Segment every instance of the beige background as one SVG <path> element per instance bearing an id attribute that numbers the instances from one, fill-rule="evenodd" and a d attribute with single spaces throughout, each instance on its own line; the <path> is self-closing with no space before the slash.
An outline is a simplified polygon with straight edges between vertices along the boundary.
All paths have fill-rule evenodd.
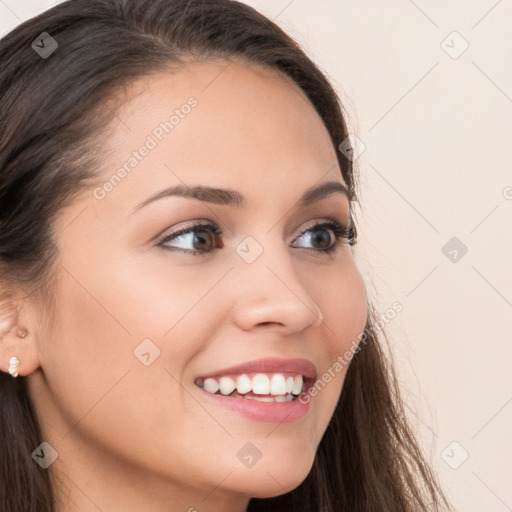
<path id="1" fill-rule="evenodd" d="M 433 465 L 458 512 L 503 512 L 512 510 L 512 381 L 510 367 L 512 360 L 512 241 L 512 64 L 512 2 L 508 0 L 435 1 L 417 0 L 370 1 L 250 0 L 245 1 L 275 21 L 300 42 L 311 57 L 330 76 L 349 112 L 350 126 L 365 148 L 356 161 L 361 173 L 363 211 L 358 209 L 360 244 L 357 248 L 357 260 L 379 311 L 384 312 L 397 299 L 405 309 L 387 325 L 410 415 Z M 53 4 L 42 0 L 0 0 L 0 35 Z M 455 236 L 457 245 L 441 250 Z M 461 244 L 468 248 L 462 255 Z"/>

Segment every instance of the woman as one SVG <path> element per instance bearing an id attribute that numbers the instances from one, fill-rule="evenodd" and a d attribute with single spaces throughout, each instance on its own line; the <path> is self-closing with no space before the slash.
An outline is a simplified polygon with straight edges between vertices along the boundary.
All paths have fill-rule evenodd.
<path id="1" fill-rule="evenodd" d="M 377 319 L 354 260 L 356 179 L 351 161 L 336 148 L 349 137 L 338 98 L 323 74 L 282 30 L 247 5 L 227 0 L 74 0 L 63 3 L 17 27 L 0 41 L 0 228 L 1 314 L 0 357 L 1 509 L 8 511 L 260 511 L 431 511 L 449 507 L 406 422 L 394 375 L 380 348 Z"/>

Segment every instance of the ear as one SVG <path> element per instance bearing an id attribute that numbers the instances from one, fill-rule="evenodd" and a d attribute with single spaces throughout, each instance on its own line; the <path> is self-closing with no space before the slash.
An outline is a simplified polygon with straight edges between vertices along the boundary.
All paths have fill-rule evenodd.
<path id="1" fill-rule="evenodd" d="M 34 318 L 34 315 L 30 315 L 30 304 L 22 299 L 15 300 L 12 294 L 8 292 L 0 290 L 0 370 L 9 373 L 10 361 L 14 355 L 19 359 L 20 363 L 17 368 L 19 376 L 25 376 L 30 374 L 40 367 L 40 362 L 35 339 L 35 328 L 37 324 L 31 321 L 30 317 Z M 21 315 L 21 309 L 27 309 Z"/>

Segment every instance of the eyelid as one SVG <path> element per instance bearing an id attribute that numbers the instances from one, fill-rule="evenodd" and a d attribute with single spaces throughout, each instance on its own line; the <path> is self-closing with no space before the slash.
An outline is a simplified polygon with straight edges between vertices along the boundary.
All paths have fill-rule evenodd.
<path id="1" fill-rule="evenodd" d="M 186 222 L 179 227 L 174 229 L 167 228 L 161 233 L 154 237 L 154 239 L 161 242 L 164 239 L 172 235 L 178 236 L 182 231 L 186 231 L 191 228 L 199 226 L 214 227 L 219 231 L 221 235 L 224 233 L 218 222 L 203 218 L 194 219 Z M 337 220 L 333 218 L 325 217 L 318 217 L 306 222 L 305 227 L 297 228 L 294 232 L 294 238 L 301 235 L 320 224 L 327 222 L 335 222 L 350 229 L 353 225 L 352 217 L 350 215 L 348 223 L 341 220 Z"/>
<path id="2" fill-rule="evenodd" d="M 351 218 L 350 218 L 348 222 L 344 222 L 329 218 L 325 218 L 324 220 L 320 220 L 312 221 L 312 224 L 302 228 L 294 238 L 292 242 L 294 242 L 302 236 L 312 231 L 319 229 L 329 230 L 334 233 L 335 243 L 336 246 L 344 240 L 346 240 L 345 244 L 354 245 L 357 243 L 357 232 Z M 318 252 L 323 252 L 320 250 L 315 250 Z M 328 250 L 324 251 L 328 253 Z"/>
<path id="3" fill-rule="evenodd" d="M 159 243 L 164 239 L 172 235 L 178 236 L 182 232 L 198 226 L 216 227 L 222 235 L 223 231 L 217 222 L 208 219 L 202 218 L 198 219 L 194 219 L 183 223 L 178 223 L 179 227 L 173 227 L 167 228 L 162 232 L 153 238 Z"/>
<path id="4" fill-rule="evenodd" d="M 303 234 L 311 229 L 316 227 L 320 224 L 326 223 L 330 223 L 334 222 L 344 227 L 345 223 L 339 220 L 333 218 L 325 217 L 319 217 L 309 221 L 302 225 L 303 227 L 299 229 L 298 234 Z M 348 224 L 350 227 L 350 218 Z"/>
<path id="5" fill-rule="evenodd" d="M 161 247 L 171 252 L 179 252 L 183 254 L 200 254 L 202 255 L 211 254 L 216 250 L 224 247 L 223 234 L 223 230 L 219 227 L 218 223 L 207 219 L 195 219 L 186 222 L 179 227 L 165 231 L 157 237 L 157 241 L 155 245 Z M 291 241 L 291 245 L 300 237 L 316 229 L 322 228 L 330 231 L 334 233 L 334 243 L 330 249 L 318 249 L 306 247 L 298 247 L 313 251 L 317 253 L 328 253 L 335 250 L 345 240 L 347 245 L 355 245 L 357 242 L 357 233 L 351 216 L 347 222 L 328 217 L 319 217 L 309 221 L 296 231 Z M 186 249 L 177 247 L 166 247 L 165 245 L 171 241 L 189 233 L 199 230 L 202 226 L 214 236 L 220 238 L 220 242 L 217 247 L 207 250 Z"/>

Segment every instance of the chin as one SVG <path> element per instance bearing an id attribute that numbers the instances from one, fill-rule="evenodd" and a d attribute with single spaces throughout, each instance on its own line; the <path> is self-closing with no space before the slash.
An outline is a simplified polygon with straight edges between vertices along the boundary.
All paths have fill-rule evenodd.
<path id="1" fill-rule="evenodd" d="M 298 478 L 292 479 L 289 478 L 280 480 L 278 477 L 273 477 L 277 480 L 274 480 L 268 473 L 266 479 L 261 481 L 259 486 L 257 486 L 249 491 L 250 496 L 256 498 L 270 498 L 279 496 L 290 492 L 299 486 L 307 478 L 307 473 Z"/>
<path id="2" fill-rule="evenodd" d="M 270 498 L 285 494 L 290 492 L 301 484 L 307 477 L 311 469 L 311 465 L 297 465 L 292 459 L 286 464 L 278 464 L 274 465 L 268 460 L 265 464 L 262 458 L 257 465 L 251 469 L 237 473 L 230 482 L 231 486 L 236 488 L 235 490 L 251 496 L 255 498 Z"/>

